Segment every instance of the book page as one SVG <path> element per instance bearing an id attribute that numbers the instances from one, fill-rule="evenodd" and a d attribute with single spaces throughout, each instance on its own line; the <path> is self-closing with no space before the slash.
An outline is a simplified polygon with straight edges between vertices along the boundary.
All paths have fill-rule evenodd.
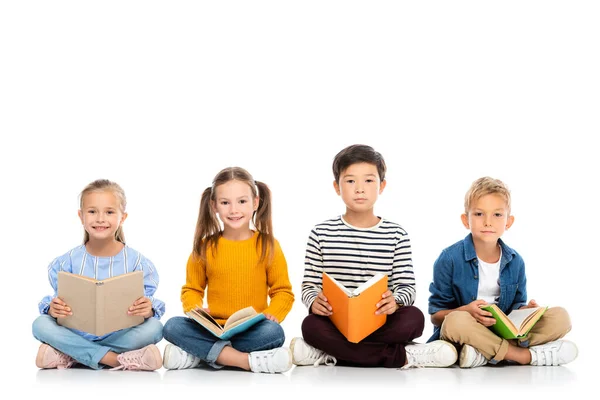
<path id="1" fill-rule="evenodd" d="M 352 291 L 352 296 L 357 296 L 361 293 L 367 289 L 372 286 L 380 280 L 387 275 L 382 274 L 377 272 L 374 276 L 364 283 L 362 284 L 357 288 Z"/>
<path id="2" fill-rule="evenodd" d="M 200 307 L 195 307 L 197 308 L 192 309 L 188 312 L 186 314 L 191 318 L 208 330 L 209 330 L 218 336 L 222 334 L 223 329 L 214 318 Z"/>
<path id="3" fill-rule="evenodd" d="M 532 314 L 534 314 L 540 307 L 533 308 L 518 310 L 514 310 L 507 316 L 514 324 L 517 328 L 518 327 L 520 331 L 524 325 Z"/>
<path id="4" fill-rule="evenodd" d="M 254 317 L 257 313 L 253 307 L 246 307 L 232 314 L 227 320 L 224 326 L 224 330 L 234 327 Z"/>
<path id="5" fill-rule="evenodd" d="M 330 275 L 325 272 L 322 274 L 325 275 L 341 290 L 348 296 L 351 297 L 353 293 L 342 284 L 336 280 Z"/>

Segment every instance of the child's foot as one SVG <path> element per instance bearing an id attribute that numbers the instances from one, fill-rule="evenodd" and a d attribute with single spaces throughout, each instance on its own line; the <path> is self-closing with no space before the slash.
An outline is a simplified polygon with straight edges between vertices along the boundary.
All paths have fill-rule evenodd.
<path id="1" fill-rule="evenodd" d="M 36 359 L 36 365 L 38 368 L 47 369 L 54 368 L 63 369 L 70 368 L 76 361 L 71 357 L 61 352 L 46 344 L 41 344 L 39 348 L 38 353 Z"/>
<path id="2" fill-rule="evenodd" d="M 160 368 L 162 365 L 162 360 L 159 349 L 154 345 L 152 344 L 137 350 L 134 350 L 122 353 L 117 356 L 117 359 L 121 365 L 110 370 L 142 370 L 153 371 Z"/>
<path id="3" fill-rule="evenodd" d="M 293 364 L 301 366 L 310 365 L 316 367 L 321 364 L 334 366 L 337 362 L 336 358 L 327 354 L 323 351 L 311 346 L 304 341 L 303 338 L 297 337 L 292 339 L 290 345 L 290 349 L 292 353 L 292 358 Z"/>
<path id="4" fill-rule="evenodd" d="M 184 369 L 193 368 L 197 367 L 200 363 L 201 359 L 191 354 L 186 352 L 180 348 L 172 344 L 167 344 L 164 349 L 163 364 L 164 368 L 172 370 L 173 369 Z"/>
<path id="5" fill-rule="evenodd" d="M 417 368 L 422 367 L 447 367 L 453 365 L 457 359 L 457 352 L 455 347 L 451 344 L 442 340 L 437 340 L 430 343 L 422 344 L 413 344 L 405 346 L 407 362 L 401 369 L 405 369 L 413 367 Z"/>
<path id="6" fill-rule="evenodd" d="M 556 340 L 558 341 L 549 342 L 545 344 L 533 346 L 529 348 L 531 355 L 531 360 L 530 364 L 536 366 L 554 366 L 566 364 L 574 360 L 578 354 L 577 346 L 572 342 L 565 340 Z"/>
<path id="7" fill-rule="evenodd" d="M 250 368 L 252 372 L 275 373 L 280 373 L 288 371 L 292 365 L 292 355 L 290 349 L 283 347 L 262 351 L 251 352 L 248 357 Z"/>
<path id="8" fill-rule="evenodd" d="M 488 361 L 483 354 L 473 347 L 467 344 L 464 344 L 460 352 L 459 359 L 459 368 L 473 368 L 485 365 L 489 362 Z"/>

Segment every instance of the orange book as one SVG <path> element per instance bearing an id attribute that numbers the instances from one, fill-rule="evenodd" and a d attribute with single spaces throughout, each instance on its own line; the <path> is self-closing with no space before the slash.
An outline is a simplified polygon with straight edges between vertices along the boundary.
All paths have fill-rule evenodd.
<path id="1" fill-rule="evenodd" d="M 327 299 L 332 308 L 332 314 L 330 318 L 339 331 L 346 337 L 349 342 L 358 343 L 386 323 L 386 314 L 376 315 L 376 304 L 382 299 L 381 295 L 388 290 L 387 283 L 387 275 L 378 273 L 377 274 L 354 290 L 349 290 L 327 273 L 323 273 L 323 293 Z"/>

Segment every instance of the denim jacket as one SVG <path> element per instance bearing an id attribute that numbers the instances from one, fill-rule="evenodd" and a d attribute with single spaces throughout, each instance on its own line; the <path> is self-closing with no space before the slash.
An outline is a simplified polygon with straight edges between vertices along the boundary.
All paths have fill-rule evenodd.
<path id="1" fill-rule="evenodd" d="M 471 233 L 466 238 L 443 250 L 434 264 L 433 280 L 429 288 L 430 294 L 428 311 L 430 315 L 442 310 L 454 309 L 468 304 L 477 299 L 478 287 L 478 262 Z M 502 250 L 499 281 L 500 291 L 498 306 L 503 312 L 507 313 L 526 304 L 527 300 L 525 267 L 524 262 L 520 255 L 499 239 L 498 241 Z M 434 327 L 434 332 L 428 341 L 438 340 L 440 336 L 440 327 Z"/>

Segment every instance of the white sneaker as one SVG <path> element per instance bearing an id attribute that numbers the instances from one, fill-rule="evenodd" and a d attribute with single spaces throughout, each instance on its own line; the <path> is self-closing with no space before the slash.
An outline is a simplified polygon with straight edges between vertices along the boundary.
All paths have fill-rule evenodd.
<path id="1" fill-rule="evenodd" d="M 572 342 L 565 340 L 559 340 L 540 345 L 530 347 L 529 349 L 531 353 L 531 365 L 538 366 L 554 366 L 566 364 L 574 360 L 578 354 L 577 346 Z"/>
<path id="2" fill-rule="evenodd" d="M 464 344 L 460 352 L 459 359 L 459 368 L 473 368 L 485 365 L 489 362 L 488 361 L 483 354 L 473 347 L 467 344 Z"/>
<path id="3" fill-rule="evenodd" d="M 200 363 L 201 359 L 193 355 L 186 352 L 180 348 L 170 343 L 165 346 L 163 360 L 163 364 L 164 368 L 172 370 L 173 369 L 184 369 L 193 368 L 197 367 Z"/>
<path id="4" fill-rule="evenodd" d="M 457 351 L 453 345 L 443 340 L 437 340 L 430 343 L 422 344 L 413 344 L 405 346 L 407 362 L 401 369 L 405 369 L 413 367 L 417 368 L 426 367 L 447 367 L 454 364 L 457 359 Z"/>
<path id="5" fill-rule="evenodd" d="M 250 352 L 248 357 L 251 371 L 259 373 L 261 372 L 268 373 L 280 373 L 288 371 L 292 365 L 292 354 L 289 348 L 282 347 L 263 351 Z"/>
<path id="6" fill-rule="evenodd" d="M 318 365 L 323 364 L 331 366 L 335 365 L 337 362 L 336 358 L 327 354 L 323 351 L 309 345 L 301 337 L 296 337 L 291 340 L 290 347 L 292 354 L 292 360 L 295 365 L 304 366 L 312 364 L 314 367 L 318 367 Z"/>

